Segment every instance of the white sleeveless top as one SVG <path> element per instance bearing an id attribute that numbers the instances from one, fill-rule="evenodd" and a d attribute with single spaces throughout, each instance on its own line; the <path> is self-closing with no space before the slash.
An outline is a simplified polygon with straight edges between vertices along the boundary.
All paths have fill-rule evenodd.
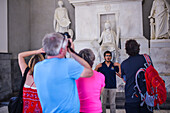
<path id="1" fill-rule="evenodd" d="M 37 89 L 36 87 L 30 86 L 26 84 L 24 84 L 25 89 L 26 88 Z"/>

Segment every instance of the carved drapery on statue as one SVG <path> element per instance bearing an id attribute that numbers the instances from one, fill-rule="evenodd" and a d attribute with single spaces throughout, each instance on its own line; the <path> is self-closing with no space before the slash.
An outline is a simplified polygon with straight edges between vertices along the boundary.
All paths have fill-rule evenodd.
<path id="1" fill-rule="evenodd" d="M 169 32 L 168 34 L 169 26 L 169 16 L 168 5 L 165 0 L 154 0 L 153 3 L 149 18 L 150 18 L 151 35 L 151 39 L 169 39 Z"/>

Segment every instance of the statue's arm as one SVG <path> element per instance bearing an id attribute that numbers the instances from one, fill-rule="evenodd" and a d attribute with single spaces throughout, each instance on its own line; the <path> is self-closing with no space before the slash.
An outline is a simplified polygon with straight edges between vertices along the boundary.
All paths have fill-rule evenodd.
<path id="1" fill-rule="evenodd" d="M 154 0 L 153 2 L 150 14 L 151 15 L 147 18 L 152 18 L 154 15 L 156 7 L 155 2 Z"/>
<path id="2" fill-rule="evenodd" d="M 116 45 L 118 48 L 119 43 L 120 33 L 120 28 L 118 26 L 117 30 L 116 41 Z"/>
<path id="3" fill-rule="evenodd" d="M 65 17 L 69 20 L 70 20 L 68 16 L 68 11 L 65 7 L 64 11 L 65 9 Z"/>
<path id="4" fill-rule="evenodd" d="M 115 32 L 116 31 L 111 30 L 111 34 L 112 38 L 113 38 L 112 43 L 114 43 L 114 44 L 117 48 L 117 36 Z"/>
<path id="5" fill-rule="evenodd" d="M 104 36 L 104 32 L 103 31 L 100 38 L 99 36 L 98 43 L 102 43 L 100 42 L 102 41 Z"/>
<path id="6" fill-rule="evenodd" d="M 170 6 L 166 0 L 164 0 L 165 4 L 165 5 L 167 9 L 168 15 L 170 12 Z"/>
<path id="7" fill-rule="evenodd" d="M 56 20 L 57 22 L 56 17 L 56 12 L 55 10 L 54 17 L 53 23 L 54 31 L 56 28 Z"/>

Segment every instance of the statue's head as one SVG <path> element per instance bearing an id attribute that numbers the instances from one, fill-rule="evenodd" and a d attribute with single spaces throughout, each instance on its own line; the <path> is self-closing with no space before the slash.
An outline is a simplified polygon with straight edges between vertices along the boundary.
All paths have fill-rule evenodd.
<path id="1" fill-rule="evenodd" d="M 63 1 L 61 0 L 59 0 L 58 3 L 59 6 L 63 6 Z"/>
<path id="2" fill-rule="evenodd" d="M 105 24 L 105 29 L 110 29 L 111 26 L 109 21 L 106 21 Z"/>

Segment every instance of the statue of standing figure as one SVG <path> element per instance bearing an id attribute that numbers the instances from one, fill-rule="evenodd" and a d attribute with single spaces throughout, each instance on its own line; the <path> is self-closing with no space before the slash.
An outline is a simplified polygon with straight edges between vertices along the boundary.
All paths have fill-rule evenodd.
<path id="1" fill-rule="evenodd" d="M 102 57 L 104 52 L 108 50 L 112 52 L 112 57 L 114 61 L 114 62 L 118 62 L 119 54 L 118 50 L 119 48 L 118 49 L 119 39 L 119 31 L 121 30 L 117 29 L 117 36 L 114 30 L 113 32 L 112 28 L 111 30 L 111 25 L 109 21 L 106 21 L 104 27 L 105 27 L 102 33 L 101 32 L 101 36 L 98 40 L 99 45 L 101 42 L 101 45 L 99 49 L 99 51 L 100 61 L 104 60 Z"/>
<path id="2" fill-rule="evenodd" d="M 150 18 L 151 34 L 151 39 L 168 39 L 169 37 L 168 31 L 169 29 L 169 18 L 168 14 L 169 16 L 168 8 L 167 4 L 165 0 L 154 0 L 153 3 L 150 15 L 148 18 Z"/>
<path id="3" fill-rule="evenodd" d="M 71 22 L 68 16 L 68 12 L 66 8 L 64 7 L 63 6 L 63 1 L 59 0 L 58 3 L 58 5 L 59 7 L 55 9 L 54 20 L 54 28 L 55 32 L 62 32 L 60 33 L 68 32 L 69 26 Z"/>

